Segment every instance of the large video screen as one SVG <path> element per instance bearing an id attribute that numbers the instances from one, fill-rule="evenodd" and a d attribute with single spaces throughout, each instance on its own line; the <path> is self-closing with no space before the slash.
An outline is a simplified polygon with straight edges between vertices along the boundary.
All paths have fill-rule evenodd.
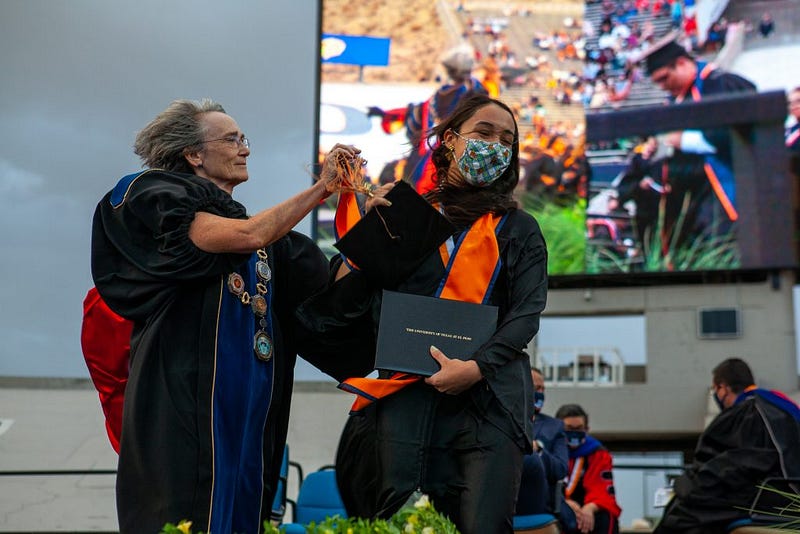
<path id="1" fill-rule="evenodd" d="M 548 245 L 550 276 L 577 276 L 754 269 L 794 266 L 795 248 L 791 232 L 768 233 L 761 218 L 768 212 L 774 225 L 793 226 L 792 195 L 788 167 L 775 172 L 763 184 L 745 156 L 732 154 L 740 146 L 763 157 L 766 143 L 773 143 L 774 161 L 786 160 L 780 123 L 773 120 L 777 135 L 743 136 L 742 125 L 691 118 L 692 127 L 663 129 L 646 121 L 649 111 L 715 97 L 720 93 L 762 89 L 764 74 L 745 72 L 741 84 L 728 70 L 751 49 L 768 47 L 771 30 L 725 23 L 726 15 L 751 16 L 745 4 L 732 1 L 722 14 L 684 2 L 621 2 L 602 0 L 588 3 L 490 2 L 409 0 L 385 5 L 379 9 L 344 0 L 322 0 L 319 157 L 337 143 L 355 144 L 365 157 L 367 178 L 376 184 L 402 179 L 419 187 L 426 178 L 426 130 L 468 93 L 479 90 L 504 101 L 514 110 L 520 131 L 521 178 L 516 195 L 519 205 L 539 221 Z M 653 53 L 669 41 L 681 45 L 697 69 L 696 93 L 678 94 L 674 87 L 684 73 L 682 60 L 659 70 Z M 317 211 L 314 235 L 327 254 L 335 254 L 333 223 L 335 197 Z M 602 122 L 586 118 L 628 116 L 634 111 L 643 127 L 620 136 L 607 129 L 600 135 L 586 129 Z M 781 254 L 762 254 L 752 237 L 753 229 Z M 782 194 L 769 196 L 758 189 L 778 187 Z M 781 84 L 769 81 L 767 89 L 777 89 Z"/>

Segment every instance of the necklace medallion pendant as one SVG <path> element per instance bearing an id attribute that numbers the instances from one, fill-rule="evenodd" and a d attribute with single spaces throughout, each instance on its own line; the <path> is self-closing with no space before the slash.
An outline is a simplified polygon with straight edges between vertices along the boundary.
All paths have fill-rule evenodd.
<path id="1" fill-rule="evenodd" d="M 240 274 L 234 272 L 234 273 L 229 274 L 227 281 L 227 285 L 230 292 L 238 296 L 243 295 L 245 285 L 244 280 Z"/>
<path id="2" fill-rule="evenodd" d="M 260 330 L 254 335 L 254 351 L 257 358 L 262 361 L 268 361 L 272 358 L 273 352 L 273 342 L 267 332 Z"/>
<path id="3" fill-rule="evenodd" d="M 250 305 L 255 315 L 259 317 L 265 317 L 267 310 L 267 303 L 265 298 L 261 295 L 254 295 L 251 299 Z"/>
<path id="4" fill-rule="evenodd" d="M 270 267 L 266 261 L 258 261 L 255 266 L 257 275 L 263 280 L 268 282 L 271 278 L 272 275 Z"/>

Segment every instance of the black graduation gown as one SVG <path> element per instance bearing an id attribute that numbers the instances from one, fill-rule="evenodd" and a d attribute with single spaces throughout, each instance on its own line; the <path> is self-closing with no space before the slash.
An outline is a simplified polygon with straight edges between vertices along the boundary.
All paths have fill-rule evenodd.
<path id="1" fill-rule="evenodd" d="M 93 220 L 92 275 L 102 297 L 115 312 L 134 322 L 129 379 L 125 394 L 122 436 L 117 481 L 117 506 L 121 532 L 158 532 L 166 522 L 193 520 L 194 529 L 203 531 L 257 533 L 268 516 L 286 438 L 296 354 L 315 351 L 311 360 L 325 363 L 333 349 L 301 330 L 293 315 L 300 302 L 325 286 L 328 276 L 327 259 L 307 237 L 291 232 L 266 249 L 272 274 L 267 299 L 270 305 L 266 320 L 275 347 L 270 361 L 257 360 L 253 350 L 254 333 L 261 327 L 249 305 L 245 306 L 227 287 L 228 273 L 239 272 L 249 293 L 256 294 L 255 254 L 210 254 L 199 250 L 188 237 L 188 229 L 197 210 L 232 218 L 246 218 L 245 208 L 209 181 L 195 176 L 161 171 L 150 171 L 127 177 L 99 203 Z"/>
<path id="2" fill-rule="evenodd" d="M 512 210 L 497 237 L 502 265 L 488 303 L 499 307 L 498 326 L 494 335 L 475 356 L 485 380 L 461 395 L 464 401 L 473 403 L 485 419 L 511 437 L 522 451 L 532 451 L 533 430 L 531 422 L 533 409 L 529 399 L 533 397 L 529 360 L 523 349 L 538 330 L 540 315 L 545 306 L 547 290 L 547 255 L 545 243 L 537 222 L 528 214 L 519 210 Z M 349 418 L 342 435 L 337 452 L 337 477 L 343 500 L 349 514 L 362 517 L 371 517 L 377 513 L 376 474 L 378 467 L 375 437 L 376 427 L 374 403 Z M 437 250 L 428 259 L 398 290 L 404 292 L 430 296 L 434 294 L 445 271 Z M 351 304 L 355 307 L 361 307 L 362 316 L 351 310 L 350 316 L 363 320 L 366 315 L 371 315 L 369 322 L 377 326 L 381 291 L 365 289 L 362 284 Z M 405 459 L 408 465 L 404 475 L 410 481 L 419 476 L 415 459 Z M 355 287 L 361 274 L 347 276 Z M 408 485 L 405 480 L 395 485 L 401 488 Z"/>
<path id="3" fill-rule="evenodd" d="M 693 464 L 675 483 L 676 496 L 665 511 L 656 533 L 686 532 L 693 529 L 709 534 L 728 532 L 725 527 L 734 521 L 748 516 L 747 510 L 752 504 L 761 483 L 768 477 L 800 477 L 800 421 L 787 411 L 757 395 L 753 395 L 720 413 L 709 425 L 699 439 Z"/>

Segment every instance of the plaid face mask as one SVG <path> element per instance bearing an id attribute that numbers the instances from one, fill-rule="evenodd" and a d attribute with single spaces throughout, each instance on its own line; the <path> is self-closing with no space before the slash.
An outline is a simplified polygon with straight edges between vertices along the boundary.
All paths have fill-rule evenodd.
<path id="1" fill-rule="evenodd" d="M 488 186 L 500 177 L 508 167 L 511 159 L 511 149 L 498 142 L 488 142 L 478 139 L 466 138 L 459 135 L 466 143 L 465 150 L 457 162 L 462 175 L 466 181 L 472 185 L 480 187 Z"/>

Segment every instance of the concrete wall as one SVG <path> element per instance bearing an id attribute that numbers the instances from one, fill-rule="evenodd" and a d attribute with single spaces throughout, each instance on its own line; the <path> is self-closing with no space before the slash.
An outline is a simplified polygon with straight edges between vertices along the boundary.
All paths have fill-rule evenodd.
<path id="1" fill-rule="evenodd" d="M 556 290 L 550 292 L 546 314 L 559 315 L 644 314 L 646 326 L 646 382 L 617 388 L 553 387 L 547 391 L 547 411 L 553 412 L 563 403 L 578 402 L 589 412 L 593 431 L 602 433 L 653 436 L 697 433 L 702 430 L 706 418 L 712 369 L 723 359 L 734 356 L 743 358 L 751 365 L 759 385 L 792 393 L 798 389 L 792 297 L 793 273 L 782 273 L 777 279 L 776 288 L 772 282 L 719 285 L 679 285 L 627 288 Z M 737 307 L 740 311 L 742 335 L 735 339 L 700 339 L 697 335 L 697 310 L 704 307 Z M 580 332 L 576 332 L 576 342 L 580 344 Z"/>

